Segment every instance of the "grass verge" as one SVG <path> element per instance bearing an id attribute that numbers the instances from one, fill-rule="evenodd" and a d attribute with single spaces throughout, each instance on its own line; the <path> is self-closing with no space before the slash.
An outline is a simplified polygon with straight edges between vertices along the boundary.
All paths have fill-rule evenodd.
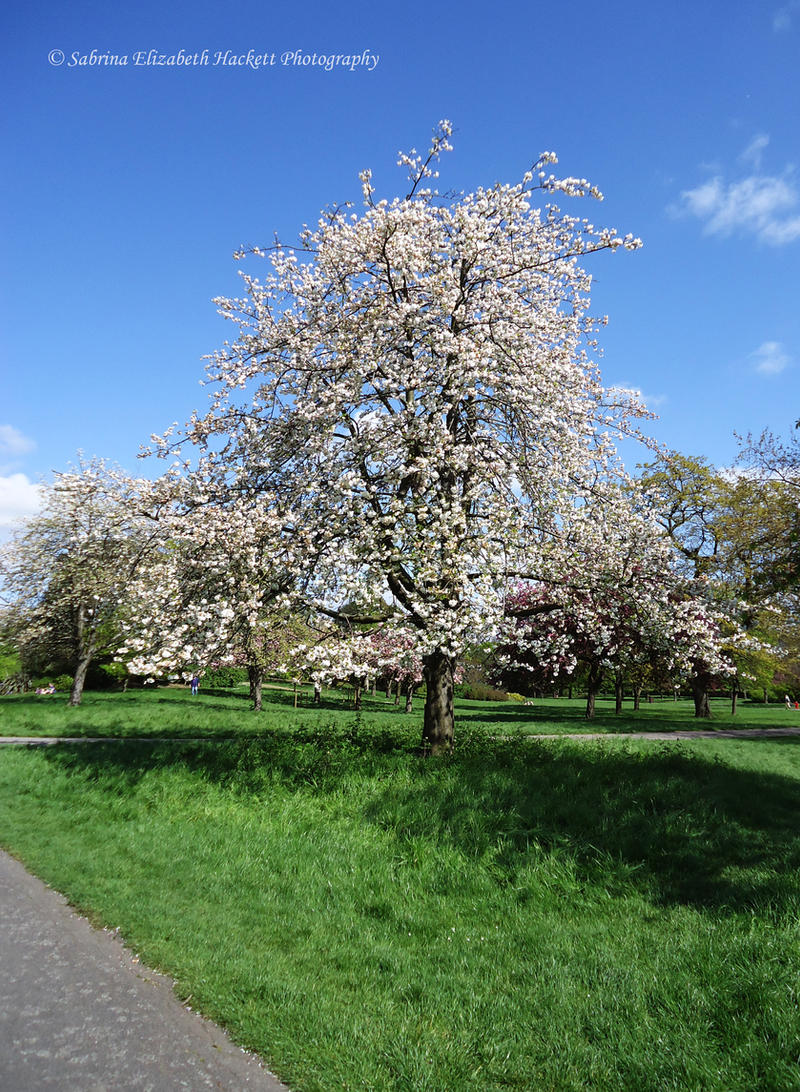
<path id="1" fill-rule="evenodd" d="M 146 961 L 171 973 L 192 1005 L 224 1023 L 298 1091 L 337 1089 L 710 1089 L 797 1088 L 799 1049 L 800 923 L 800 745 L 793 740 L 655 743 L 611 739 L 600 744 L 493 740 L 465 724 L 456 756 L 444 762 L 417 759 L 407 730 L 353 724 L 276 729 L 256 739 L 0 750 L 0 841 L 95 919 L 117 928 Z"/>

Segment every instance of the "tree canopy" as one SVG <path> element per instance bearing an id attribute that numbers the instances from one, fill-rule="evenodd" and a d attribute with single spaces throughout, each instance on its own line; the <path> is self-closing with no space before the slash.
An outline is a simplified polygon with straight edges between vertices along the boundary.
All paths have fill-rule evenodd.
<path id="1" fill-rule="evenodd" d="M 502 616 L 509 579 L 557 580 L 576 549 L 584 559 L 598 533 L 588 513 L 607 503 L 607 485 L 620 474 L 611 436 L 633 430 L 643 408 L 626 392 L 604 389 L 593 356 L 598 321 L 589 314 L 590 277 L 578 262 L 594 252 L 637 248 L 640 241 L 563 212 L 552 200 L 558 195 L 601 197 L 587 181 L 548 173 L 556 157 L 546 152 L 520 180 L 446 198 L 430 188 L 438 157 L 449 148 L 450 126 L 442 122 L 426 155 L 400 155 L 410 179 L 406 197 L 377 200 L 368 170 L 362 173 L 363 210 L 338 205 L 304 230 L 296 247 L 279 244 L 240 253 L 239 259 L 264 258 L 271 269 L 260 279 L 248 268 L 242 272 L 244 296 L 216 301 L 237 335 L 210 359 L 209 377 L 216 390 L 210 411 L 192 419 L 184 436 L 202 450 L 201 472 L 214 491 L 247 496 L 281 516 L 281 534 L 302 537 L 317 557 L 316 605 L 328 610 L 345 601 L 385 599 L 416 635 L 428 686 L 423 742 L 433 750 L 449 748 L 452 740 L 452 669 L 466 643 L 491 629 Z M 616 520 L 624 524 L 625 512 L 615 495 Z"/>

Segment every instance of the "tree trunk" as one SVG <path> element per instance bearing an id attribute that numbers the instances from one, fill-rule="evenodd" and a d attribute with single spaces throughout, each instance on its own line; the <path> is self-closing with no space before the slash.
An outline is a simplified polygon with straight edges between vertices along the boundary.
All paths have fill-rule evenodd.
<path id="1" fill-rule="evenodd" d="M 252 664 L 247 667 L 249 683 L 249 694 L 253 710 L 258 711 L 262 711 L 262 690 L 264 675 L 264 670 L 258 665 Z"/>
<path id="2" fill-rule="evenodd" d="M 413 710 L 413 697 L 415 689 L 413 682 L 408 682 L 406 690 L 406 694 L 405 713 L 411 713 Z"/>
<path id="3" fill-rule="evenodd" d="M 621 675 L 615 675 L 615 714 L 618 715 L 622 712 L 623 702 L 623 681 Z"/>
<path id="4" fill-rule="evenodd" d="M 394 705 L 399 705 L 400 688 L 401 689 L 399 680 L 397 680 L 394 685 Z"/>
<path id="5" fill-rule="evenodd" d="M 763 700 L 766 705 L 769 702 L 768 691 L 766 687 L 764 687 L 763 690 Z"/>
<path id="6" fill-rule="evenodd" d="M 586 719 L 593 719 L 595 712 L 596 695 L 599 690 L 602 680 L 603 673 L 602 669 L 598 664 L 590 668 L 587 678 L 587 700 L 585 716 Z"/>
<path id="7" fill-rule="evenodd" d="M 424 712 L 422 746 L 424 753 L 434 755 L 451 752 L 453 746 L 454 728 L 453 689 L 453 660 L 439 649 L 423 658 L 424 674 L 427 690 Z"/>
<path id="8" fill-rule="evenodd" d="M 78 650 L 77 662 L 74 674 L 70 697 L 68 705 L 75 707 L 80 704 L 87 672 L 94 654 L 94 638 L 95 626 L 91 620 L 94 615 L 81 603 L 78 608 L 75 624 L 76 645 Z"/>
<path id="9" fill-rule="evenodd" d="M 738 682 L 735 680 L 732 686 L 731 693 L 731 715 L 735 715 L 737 706 L 738 686 Z"/>
<path id="10" fill-rule="evenodd" d="M 641 685 L 634 685 L 633 692 L 633 707 L 634 711 L 639 711 L 641 702 L 642 689 Z"/>
<path id="11" fill-rule="evenodd" d="M 386 684 L 386 699 L 388 702 L 391 698 L 392 690 L 392 679 L 390 678 Z"/>
<path id="12" fill-rule="evenodd" d="M 710 679 L 707 672 L 700 671 L 691 678 L 691 687 L 694 701 L 696 718 L 710 718 L 711 714 L 708 691 Z"/>
<path id="13" fill-rule="evenodd" d="M 92 649 L 84 650 L 76 666 L 68 705 L 74 707 L 80 705 L 87 672 L 92 659 Z"/>
<path id="14" fill-rule="evenodd" d="M 362 705 L 361 700 L 361 696 L 362 692 L 360 684 L 354 684 L 353 703 L 353 708 L 356 710 L 361 710 Z"/>

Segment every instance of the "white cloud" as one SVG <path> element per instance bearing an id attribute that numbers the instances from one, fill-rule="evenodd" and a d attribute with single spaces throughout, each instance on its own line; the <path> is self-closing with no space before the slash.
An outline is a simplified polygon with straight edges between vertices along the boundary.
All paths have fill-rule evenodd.
<path id="1" fill-rule="evenodd" d="M 791 174 L 787 172 L 783 177 L 779 177 L 755 173 L 736 182 L 726 183 L 719 175 L 693 189 L 682 192 L 683 207 L 680 211 L 686 212 L 705 222 L 704 233 L 725 236 L 738 232 L 752 235 L 764 243 L 776 246 L 788 244 L 800 238 L 800 213 L 795 211 L 800 203 L 800 195 Z M 750 156 L 759 155 L 763 144 L 756 148 L 754 140 L 747 150 Z"/>
<path id="2" fill-rule="evenodd" d="M 773 30 L 776 32 L 785 32 L 791 29 L 794 15 L 800 8 L 800 0 L 789 0 L 789 2 L 774 12 L 773 17 Z"/>
<path id="3" fill-rule="evenodd" d="M 29 453 L 35 448 L 35 443 L 13 426 L 9 425 L 0 425 L 0 454 L 6 455 L 17 456 Z"/>
<path id="4" fill-rule="evenodd" d="M 792 362 L 790 356 L 785 352 L 781 343 L 776 341 L 765 341 L 760 347 L 750 354 L 750 358 L 754 363 L 755 371 L 765 375 L 778 375 Z"/>
<path id="5" fill-rule="evenodd" d="M 29 480 L 27 476 L 21 473 L 16 473 L 9 476 L 0 476 L 0 528 L 10 528 L 17 521 L 33 515 L 39 508 L 41 501 L 41 487 Z"/>

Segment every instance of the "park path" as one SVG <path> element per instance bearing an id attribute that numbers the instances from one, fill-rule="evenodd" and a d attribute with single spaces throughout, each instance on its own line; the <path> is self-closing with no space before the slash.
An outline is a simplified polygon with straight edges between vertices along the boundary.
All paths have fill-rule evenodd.
<path id="1" fill-rule="evenodd" d="M 201 1092 L 206 1089 L 221 1092 L 289 1092 L 255 1057 L 235 1046 L 222 1029 L 185 1008 L 175 996 L 170 979 L 143 966 L 112 932 L 92 928 L 88 921 L 72 911 L 64 898 L 27 872 L 19 862 L 0 850 L 0 1089 L 10 1092 Z"/>
<path id="2" fill-rule="evenodd" d="M 681 730 L 670 732 L 637 732 L 577 733 L 565 735 L 540 734 L 527 737 L 542 740 L 558 738 L 566 738 L 574 740 L 631 739 L 642 739 L 658 741 L 705 739 L 762 739 L 787 737 L 800 735 L 800 726 L 780 728 L 752 729 Z"/>

